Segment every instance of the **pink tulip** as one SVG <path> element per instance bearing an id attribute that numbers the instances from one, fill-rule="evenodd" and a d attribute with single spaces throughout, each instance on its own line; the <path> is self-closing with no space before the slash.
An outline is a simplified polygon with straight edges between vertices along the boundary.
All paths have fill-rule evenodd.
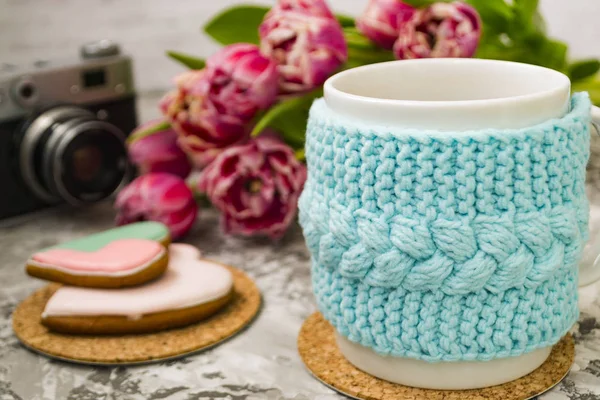
<path id="1" fill-rule="evenodd" d="M 398 37 L 400 27 L 405 23 L 410 20 L 415 11 L 414 7 L 404 3 L 399 0 L 369 0 L 367 7 L 363 14 L 356 20 L 356 26 L 358 30 L 371 40 L 383 48 L 391 50 L 394 46 L 394 44 Z"/>
<path id="2" fill-rule="evenodd" d="M 394 55 L 399 59 L 454 57 L 471 57 L 475 53 L 480 37 L 482 24 L 479 15 L 473 7 L 461 2 L 436 3 L 422 10 L 417 10 L 411 20 L 401 26 L 398 39 L 394 46 Z"/>
<path id="3" fill-rule="evenodd" d="M 268 108 L 276 100 L 278 76 L 276 62 L 262 55 L 257 45 L 243 43 L 238 43 L 223 48 L 207 60 L 206 66 L 207 78 L 211 85 L 205 89 L 209 94 L 215 96 L 215 101 L 225 108 L 227 113 L 238 116 L 245 120 L 251 119 L 259 110 Z"/>
<path id="4" fill-rule="evenodd" d="M 190 230 L 196 218 L 198 211 L 192 192 L 181 178 L 167 173 L 152 173 L 138 177 L 118 194 L 115 204 L 117 210 L 116 225 L 124 225 L 129 223 L 147 220 L 161 222 L 168 227 L 174 239 L 180 238 Z"/>
<path id="5" fill-rule="evenodd" d="M 143 174 L 154 172 L 166 172 L 184 178 L 188 176 L 191 170 L 191 165 L 186 155 L 177 144 L 178 135 L 172 128 L 168 127 L 163 119 L 157 119 L 142 125 L 131 133 L 128 146 L 129 155 L 132 162 L 137 165 L 140 173 Z M 146 135 L 147 130 L 152 132 Z"/>
<path id="6" fill-rule="evenodd" d="M 327 5 L 324 0 L 279 0 L 271 9 L 269 12 L 269 16 L 276 13 L 289 11 L 298 12 L 302 12 L 312 16 L 315 16 L 329 18 L 335 18 L 333 14 Z"/>
<path id="7" fill-rule="evenodd" d="M 164 97 L 161 103 L 161 109 L 176 131 L 180 134 L 179 143 L 191 157 L 197 166 L 202 167 L 212 160 L 223 148 L 246 140 L 248 135 L 248 124 L 258 111 L 267 108 L 274 102 L 277 91 L 278 76 L 275 62 L 260 54 L 258 47 L 250 44 L 236 44 L 225 47 L 207 60 L 207 67 L 203 70 L 183 72 L 176 80 L 178 89 Z"/>
<path id="8" fill-rule="evenodd" d="M 299 11 L 283 11 L 275 13 L 269 13 L 263 21 L 259 29 L 262 52 L 273 59 L 279 64 L 280 84 L 280 94 L 290 94 L 308 91 L 322 84 L 347 58 L 347 47 L 341 27 L 336 19 L 315 16 Z"/>
<path id="9" fill-rule="evenodd" d="M 296 214 L 298 198 L 306 178 L 306 167 L 295 158 L 292 150 L 276 137 L 263 135 L 246 144 L 231 147 L 222 152 L 201 174 L 198 181 L 200 191 L 205 192 L 215 207 L 222 211 L 223 226 L 226 232 L 247 235 L 263 234 L 275 239 L 282 236 Z"/>

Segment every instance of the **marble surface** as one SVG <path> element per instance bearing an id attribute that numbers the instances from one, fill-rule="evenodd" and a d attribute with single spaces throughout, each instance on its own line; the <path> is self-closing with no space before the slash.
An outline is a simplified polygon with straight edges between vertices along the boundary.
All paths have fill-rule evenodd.
<path id="1" fill-rule="evenodd" d="M 309 400 L 345 399 L 311 377 L 297 354 L 296 340 L 302 321 L 316 309 L 310 286 L 309 257 L 299 226 L 293 226 L 281 241 L 274 243 L 265 239 L 245 239 L 223 235 L 220 230 L 218 216 L 214 209 L 202 210 L 197 223 L 185 241 L 199 247 L 207 257 L 241 268 L 255 280 L 263 295 L 264 308 L 249 329 L 213 349 L 178 360 L 144 366 L 104 368 L 82 366 L 51 360 L 28 351 L 20 345 L 11 328 L 11 313 L 17 304 L 44 283 L 25 275 L 23 265 L 28 256 L 36 250 L 112 227 L 114 214 L 109 201 L 85 209 L 57 208 L 27 216 L 18 221 L 0 225 L 0 400 L 110 400 L 288 399 Z M 590 400 L 600 398 L 600 282 L 580 289 L 581 316 L 573 331 L 576 342 L 576 362 L 566 379 L 551 391 L 540 397 L 546 400 Z M 159 90 L 145 93 L 139 100 L 140 119 L 144 121 L 159 115 L 155 104 L 163 93 Z M 592 234 L 600 233 L 600 188 L 589 187 L 589 197 L 596 206 L 592 208 Z"/>
<path id="2" fill-rule="evenodd" d="M 255 279 L 263 295 L 264 307 L 260 315 L 248 330 L 211 350 L 179 360 L 144 366 L 106 368 L 80 366 L 48 359 L 24 349 L 12 333 L 10 315 L 15 306 L 43 282 L 25 276 L 22 266 L 29 254 L 35 250 L 112 226 L 113 212 L 108 202 L 85 209 L 60 208 L 34 215 L 13 225 L 0 227 L 0 283 L 0 400 L 33 399 L 61 399 L 76 400 L 99 399 L 129 400 L 148 399 L 184 400 L 203 399 L 334 399 L 343 398 L 312 378 L 303 366 L 296 349 L 296 337 L 303 320 L 316 309 L 310 289 L 309 258 L 299 226 L 294 226 L 280 242 L 273 243 L 266 240 L 229 237 L 220 233 L 217 214 L 212 210 L 203 210 L 200 219 L 186 241 L 200 247 L 209 258 L 240 267 Z M 600 397 L 600 302 L 597 295 L 600 291 L 600 283 L 581 289 L 581 318 L 573 330 L 576 341 L 576 362 L 566 379 L 542 398 L 554 400 L 590 400 Z"/>
<path id="3" fill-rule="evenodd" d="M 61 208 L 35 215 L 15 225 L 0 227 L 0 400 L 32 399 L 107 400 L 282 399 L 339 399 L 343 398 L 313 379 L 305 369 L 296 351 L 296 336 L 303 320 L 315 310 L 310 284 L 309 257 L 299 228 L 295 225 L 279 243 L 228 237 L 220 234 L 216 212 L 203 210 L 201 217 L 187 241 L 201 248 L 208 257 L 240 267 L 255 279 L 263 294 L 264 306 L 262 313 L 248 330 L 214 349 L 176 361 L 146 366 L 122 368 L 92 368 L 50 360 L 24 349 L 12 333 L 10 316 L 15 306 L 43 283 L 24 275 L 23 264 L 32 251 L 110 227 L 114 216 L 109 203 L 89 208 L 77 210 Z M 36 59 L 72 56 L 80 43 L 101 38 L 116 39 L 135 60 L 137 86 L 143 95 L 140 100 L 141 121 L 158 116 L 156 101 L 171 84 L 170 77 L 183 69 L 162 55 L 165 48 L 206 56 L 219 48 L 199 32 L 199 27 L 220 8 L 239 2 L 235 0 L 208 1 L 180 0 L 174 8 L 170 1 L 150 0 L 141 8 L 137 2 L 116 2 L 112 0 L 41 2 L 33 0 L 0 0 L 0 60 L 24 65 Z M 577 343 L 577 360 L 566 380 L 541 398 L 556 400 L 570 399 L 589 400 L 600 397 L 600 314 L 600 284 L 581 289 L 581 319 L 573 329 Z M 541 2 L 552 33 L 569 41 L 573 57 L 595 56 L 592 38 L 600 25 L 592 23 L 596 0 L 579 0 L 577 8 L 553 0 L 546 0 Z M 332 6 L 338 11 L 356 15 L 364 6 L 366 0 L 331 0 Z M 272 4 L 273 0 L 246 0 L 245 2 Z"/>

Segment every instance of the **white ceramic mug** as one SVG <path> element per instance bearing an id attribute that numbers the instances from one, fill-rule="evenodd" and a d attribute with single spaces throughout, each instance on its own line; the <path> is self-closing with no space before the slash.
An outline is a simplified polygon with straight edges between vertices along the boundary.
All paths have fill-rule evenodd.
<path id="1" fill-rule="evenodd" d="M 324 86 L 324 97 L 329 108 L 336 113 L 368 123 L 406 128 L 460 132 L 487 128 L 508 129 L 523 128 L 566 115 L 569 108 L 570 96 L 570 82 L 567 76 L 557 71 L 533 65 L 502 61 L 474 59 L 419 59 L 374 64 L 343 71 L 328 79 Z M 433 363 L 401 357 L 381 356 L 369 348 L 356 344 L 339 335 L 337 339 L 340 350 L 349 361 L 361 370 L 383 379 L 408 386 L 441 389 L 468 389 L 497 385 L 522 377 L 539 367 L 549 355 L 551 348 L 544 348 L 519 356 L 483 362 L 479 361 L 444 362 Z M 595 115 L 600 117 L 600 110 L 594 110 Z"/>

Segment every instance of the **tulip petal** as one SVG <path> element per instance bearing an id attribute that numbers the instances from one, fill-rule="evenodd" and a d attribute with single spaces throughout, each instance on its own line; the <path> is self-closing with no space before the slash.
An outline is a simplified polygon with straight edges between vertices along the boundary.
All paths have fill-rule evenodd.
<path id="1" fill-rule="evenodd" d="M 394 45 L 394 54 L 397 59 L 404 59 L 434 57 L 471 57 L 475 53 L 481 33 L 481 23 L 478 13 L 473 7 L 461 2 L 435 3 L 426 8 L 417 10 L 410 19 L 400 27 L 398 38 Z"/>
<path id="2" fill-rule="evenodd" d="M 137 178 L 122 190 L 117 196 L 115 207 L 117 211 L 116 223 L 120 225 L 143 220 L 151 220 L 165 223 L 170 230 L 173 237 L 178 238 L 184 235 L 191 227 L 196 217 L 198 210 L 191 191 L 182 179 L 174 175 L 163 173 L 151 173 Z"/>
<path id="3" fill-rule="evenodd" d="M 285 94 L 310 90 L 323 83 L 347 58 L 347 47 L 341 26 L 335 19 L 312 15 L 304 11 L 298 11 L 295 7 L 275 12 L 268 13 L 259 28 L 259 33 L 261 40 L 261 48 L 264 54 L 277 61 L 279 65 L 280 82 L 279 86 L 280 94 Z"/>
<path id="4" fill-rule="evenodd" d="M 225 230 L 230 233 L 246 235 L 260 234 L 275 238 L 281 236 L 294 218 L 297 208 L 298 197 L 302 189 L 306 176 L 306 167 L 295 158 L 292 149 L 274 135 L 266 134 L 254 139 L 243 145 L 233 146 L 219 154 L 211 164 L 201 172 L 198 182 L 198 187 L 222 213 L 222 223 Z"/>

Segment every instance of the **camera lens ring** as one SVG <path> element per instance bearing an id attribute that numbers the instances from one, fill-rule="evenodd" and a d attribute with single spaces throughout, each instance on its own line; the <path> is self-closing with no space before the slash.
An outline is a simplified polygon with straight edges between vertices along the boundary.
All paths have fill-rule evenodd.
<path id="1" fill-rule="evenodd" d="M 74 123 L 66 127 L 64 133 L 60 137 L 54 151 L 51 152 L 52 156 L 48 161 L 49 171 L 51 171 L 53 184 L 62 199 L 73 205 L 80 205 L 89 202 L 80 198 L 73 196 L 66 186 L 62 178 L 63 166 L 63 161 L 67 147 L 77 136 L 86 131 L 94 129 L 109 133 L 121 143 L 125 149 L 125 136 L 120 129 L 109 123 L 103 121 L 93 120 L 90 120 L 76 124 Z M 98 201 L 111 195 L 120 188 L 127 179 L 129 175 L 129 166 L 126 160 L 126 152 L 125 150 L 123 162 L 123 174 L 118 183 L 111 192 L 93 199 L 92 201 Z"/>
<path id="2" fill-rule="evenodd" d="M 36 117 L 33 121 L 26 129 L 21 142 L 19 152 L 19 161 L 22 177 L 25 183 L 36 196 L 47 203 L 56 203 L 60 201 L 60 198 L 52 193 L 40 182 L 35 170 L 34 157 L 34 153 L 37 146 L 44 133 L 54 125 L 69 118 L 94 117 L 93 113 L 81 108 L 70 106 L 60 106 L 47 111 Z"/>
<path id="3" fill-rule="evenodd" d="M 45 185 L 47 185 L 50 192 L 56 194 L 57 189 L 54 183 L 54 177 L 52 171 L 53 168 L 54 152 L 58 144 L 63 138 L 66 133 L 74 126 L 75 126 L 89 119 L 83 117 L 76 117 L 65 121 L 56 125 L 52 133 L 44 145 L 45 148 L 42 155 L 42 179 Z"/>

